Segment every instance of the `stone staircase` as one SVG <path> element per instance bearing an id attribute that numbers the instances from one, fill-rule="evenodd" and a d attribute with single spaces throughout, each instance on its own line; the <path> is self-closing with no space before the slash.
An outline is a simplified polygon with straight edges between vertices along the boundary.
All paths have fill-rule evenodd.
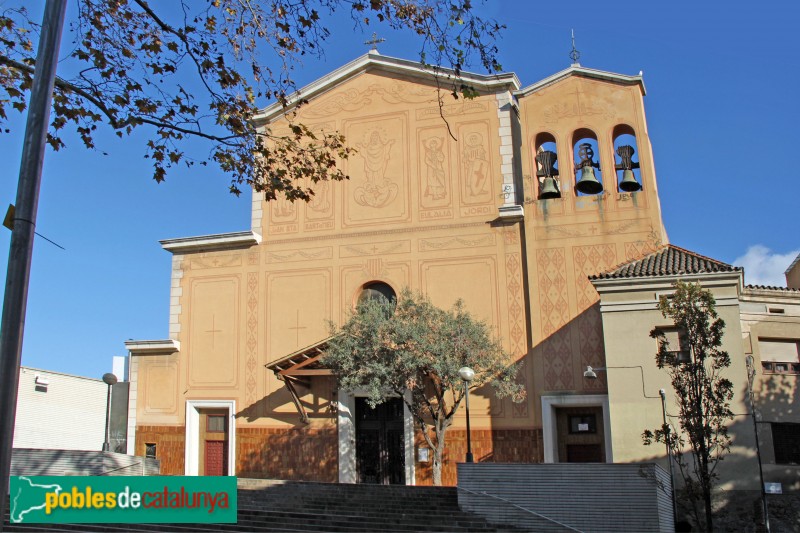
<path id="1" fill-rule="evenodd" d="M 398 532 L 517 532 L 522 530 L 507 526 L 491 525 L 479 516 L 459 510 L 457 499 L 457 489 L 453 487 L 419 487 L 339 484 L 240 479 L 238 494 L 238 522 L 234 524 L 153 524 L 145 525 L 123 524 L 8 524 L 8 514 L 4 518 L 3 532 L 44 531 L 49 532 L 74 531 L 137 532 L 141 531 L 166 532 L 219 531 L 263 532 L 351 532 L 355 533 L 382 532 L 391 533 Z"/>

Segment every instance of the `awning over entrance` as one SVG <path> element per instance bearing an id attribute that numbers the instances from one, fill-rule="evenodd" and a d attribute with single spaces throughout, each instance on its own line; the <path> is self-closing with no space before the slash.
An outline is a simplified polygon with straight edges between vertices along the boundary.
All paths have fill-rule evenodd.
<path id="1" fill-rule="evenodd" d="M 327 347 L 330 337 L 315 344 L 299 350 L 265 365 L 267 369 L 272 370 L 278 379 L 283 381 L 292 398 L 294 404 L 297 409 L 303 423 L 309 423 L 309 418 L 300 400 L 295 387 L 297 385 L 310 387 L 310 379 L 315 376 L 333 376 L 332 371 L 323 366 L 320 360 Z"/>

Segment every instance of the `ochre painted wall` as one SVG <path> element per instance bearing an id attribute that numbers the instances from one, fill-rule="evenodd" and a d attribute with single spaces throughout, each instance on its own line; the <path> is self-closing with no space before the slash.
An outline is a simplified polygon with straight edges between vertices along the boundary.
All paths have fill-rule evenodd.
<path id="1" fill-rule="evenodd" d="M 312 422 L 302 426 L 286 389 L 264 365 L 329 336 L 329 322 L 344 323 L 365 283 L 382 280 L 399 292 L 405 287 L 425 292 L 438 306 L 447 307 L 460 297 L 475 316 L 487 322 L 515 359 L 524 360 L 520 376 L 528 391 L 527 401 L 517 405 L 479 389 L 471 397 L 472 426 L 481 436 L 475 442 L 485 460 L 541 461 L 541 395 L 565 392 L 603 393 L 604 381 L 588 383 L 582 379 L 582 366 L 603 364 L 603 337 L 596 292 L 586 277 L 641 256 L 666 243 L 639 84 L 569 77 L 518 99 L 518 111 L 507 107 L 511 86 L 468 100 L 453 101 L 446 93 L 440 115 L 436 85 L 379 71 L 362 73 L 316 97 L 300 111 L 299 119 L 316 131 L 341 130 L 358 152 L 342 165 L 350 181 L 317 185 L 315 198 L 309 204 L 255 201 L 252 228 L 263 237 L 261 244 L 244 249 L 174 255 L 171 336 L 180 343 L 180 351 L 170 356 L 138 356 L 137 425 L 183 427 L 186 399 L 235 399 L 237 436 L 247 441 L 237 455 L 240 470 L 301 478 L 308 473 L 278 453 L 282 444 L 312 433 L 336 449 L 335 381 L 314 377 L 311 388 L 299 390 Z M 571 171 L 571 149 L 565 143 L 575 129 L 590 128 L 597 133 L 602 168 L 614 166 L 611 133 L 622 123 L 636 132 L 644 191 L 620 195 L 611 182 L 602 196 L 577 197 L 564 179 Z M 545 130 L 557 138 L 563 186 L 562 199 L 537 201 L 532 164 L 537 135 Z M 503 176 L 513 171 L 525 221 L 500 221 Z M 460 416 L 450 433 L 451 453 L 456 457 L 464 421 Z M 319 448 L 321 478 L 336 478 L 335 468 Z M 418 481 L 426 481 L 425 465 L 417 463 Z M 515 152 L 515 165 L 504 164 L 504 154 Z M 273 134 L 286 130 L 280 119 L 273 125 Z M 446 465 L 445 478 L 450 479 L 452 465 Z"/>

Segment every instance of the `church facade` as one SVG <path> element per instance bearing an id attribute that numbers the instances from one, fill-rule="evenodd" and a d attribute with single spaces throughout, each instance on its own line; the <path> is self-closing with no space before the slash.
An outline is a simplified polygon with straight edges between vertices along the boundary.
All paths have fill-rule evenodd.
<path id="1" fill-rule="evenodd" d="M 577 64 L 523 89 L 513 73 L 495 76 L 463 75 L 479 96 L 455 100 L 440 89 L 434 73 L 413 62 L 369 53 L 301 90 L 308 103 L 299 110 L 299 120 L 316 131 L 340 130 L 358 152 L 342 163 L 350 181 L 318 184 L 311 203 L 265 202 L 262 195 L 253 194 L 251 229 L 241 232 L 161 241 L 172 257 L 169 339 L 126 342 L 131 358 L 128 452 L 160 458 L 163 473 L 352 482 L 431 483 L 431 457 L 401 402 L 389 402 L 377 410 L 367 410 L 357 394 L 339 390 L 335 379 L 319 360 L 331 323 L 343 324 L 365 290 L 397 294 L 405 287 L 427 294 L 437 306 L 448 307 L 461 298 L 470 312 L 488 325 L 522 367 L 519 376 L 529 395 L 521 405 L 494 398 L 488 389 L 471 393 L 472 446 L 476 461 L 517 462 L 618 462 L 662 457 L 654 450 L 628 449 L 617 437 L 629 430 L 619 426 L 619 409 L 653 409 L 644 422 L 658 424 L 660 407 L 623 396 L 617 404 L 607 384 L 633 391 L 640 387 L 638 375 L 583 377 L 587 366 L 605 367 L 609 342 L 626 354 L 622 337 L 609 336 L 609 318 L 599 294 L 619 294 L 593 277 L 668 249 L 644 109 L 643 78 L 588 69 Z M 442 481 L 455 485 L 455 464 L 464 460 L 466 437 L 463 417 L 449 432 Z M 265 108 L 259 120 L 277 134 L 287 127 L 281 107 Z M 654 371 L 655 344 L 645 333 L 636 363 Z"/>

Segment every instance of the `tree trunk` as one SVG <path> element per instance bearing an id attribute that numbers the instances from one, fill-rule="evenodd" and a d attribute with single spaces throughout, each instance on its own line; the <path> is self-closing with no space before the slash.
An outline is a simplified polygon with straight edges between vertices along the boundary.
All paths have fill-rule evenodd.
<path id="1" fill-rule="evenodd" d="M 442 480 L 441 473 L 443 461 L 443 457 L 445 446 L 445 433 L 448 427 L 440 428 L 437 423 L 434 427 L 436 431 L 436 445 L 433 450 L 434 457 L 433 464 L 433 481 L 435 486 L 442 486 Z"/>
<path id="2" fill-rule="evenodd" d="M 433 451 L 434 458 L 433 459 L 433 482 L 435 486 L 441 486 L 442 482 L 441 476 L 443 451 L 441 447 L 437 445 Z"/>
<path id="3" fill-rule="evenodd" d="M 713 532 L 713 522 L 711 500 L 711 495 L 710 490 L 704 488 L 704 495 L 705 513 L 706 531 Z"/>

